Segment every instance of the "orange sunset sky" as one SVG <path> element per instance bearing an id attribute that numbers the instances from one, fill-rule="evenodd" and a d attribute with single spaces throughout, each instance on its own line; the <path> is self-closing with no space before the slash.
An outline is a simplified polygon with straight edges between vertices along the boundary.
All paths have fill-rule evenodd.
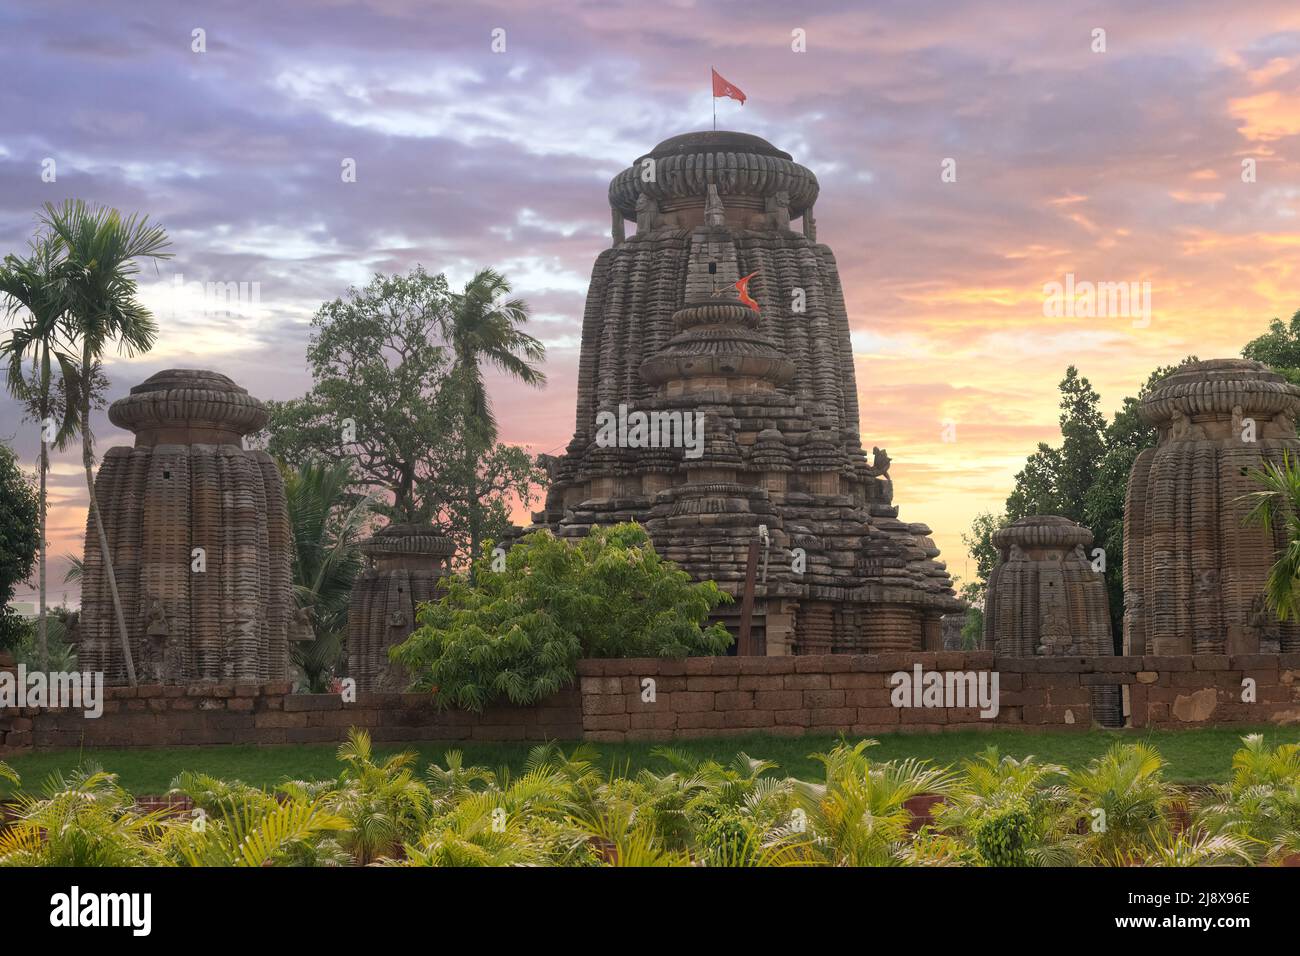
<path id="1" fill-rule="evenodd" d="M 78 197 L 148 214 L 170 231 L 175 258 L 141 277 L 163 332 L 151 354 L 108 363 L 112 399 L 162 367 L 209 367 L 227 374 L 260 398 L 288 399 L 306 391 L 307 322 L 316 307 L 372 275 L 423 265 L 459 284 L 484 264 L 504 270 L 535 311 L 532 331 L 548 345 L 546 390 L 491 380 L 503 439 L 544 453 L 559 450 L 572 434 L 581 313 L 592 262 L 609 241 L 608 179 L 662 139 L 711 123 L 710 65 L 747 92 L 748 102 L 718 101 L 718 126 L 762 135 L 819 176 L 818 235 L 837 255 L 853 330 L 864 445 L 888 447 L 902 519 L 929 523 L 954 575 L 969 575 L 961 534 L 979 511 L 1000 509 L 1018 469 L 1038 441 L 1057 441 L 1057 383 L 1071 363 L 1093 382 L 1108 415 L 1157 367 L 1188 356 L 1233 357 L 1272 320 L 1300 309 L 1300 5 L 1286 2 L 970 2 L 824 3 L 793 11 L 789 3 L 585 2 L 434 4 L 393 0 L 224 4 L 199 16 L 178 5 L 145 0 L 119 13 L 91 3 L 0 9 L 0 46 L 10 79 L 0 91 L 0 252 L 23 252 L 40 203 Z M 1150 321 L 1140 316 L 1044 317 L 1044 285 L 1074 280 L 1150 284 Z M 51 554 L 80 553 L 86 506 L 75 454 L 57 456 L 51 478 Z M 204 315 L 177 282 L 256 282 L 259 300 L 230 315 Z M 37 431 L 8 398 L 0 402 L 0 434 L 34 467 Z M 52 599 L 77 600 L 58 560 L 51 568 Z M 127 438 L 103 418 L 96 426 L 99 452 Z M 356 159 L 357 182 L 341 183 L 342 159 Z M 206 30 L 206 53 L 191 49 L 194 29 Z M 57 181 L 42 181 L 43 161 L 55 159 Z M 943 160 L 955 159 L 956 181 L 942 181 Z M 494 29 L 505 30 L 505 51 L 491 51 Z M 1254 182 L 1243 181 L 1243 160 L 1254 160 Z"/>

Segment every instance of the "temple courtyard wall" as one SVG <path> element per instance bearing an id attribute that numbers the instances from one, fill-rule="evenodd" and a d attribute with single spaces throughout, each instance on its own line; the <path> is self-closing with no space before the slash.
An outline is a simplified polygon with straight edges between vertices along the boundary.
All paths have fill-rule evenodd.
<path id="1" fill-rule="evenodd" d="M 618 659 L 581 661 L 577 685 L 533 707 L 493 707 L 480 714 L 438 710 L 426 694 L 359 693 L 354 703 L 333 694 L 292 694 L 288 683 L 161 685 L 104 688 L 103 715 L 92 720 L 79 711 L 28 708 L 0 710 L 0 756 L 55 748 L 152 747 L 234 744 L 318 744 L 342 742 L 351 726 L 366 728 L 378 744 L 417 741 L 564 741 L 621 742 L 767 734 L 785 736 L 846 733 L 853 736 L 1002 729 L 1086 731 L 1093 726 L 1094 686 L 1119 686 L 1128 728 L 1178 728 L 1300 724 L 1300 653 L 1107 657 L 997 658 L 988 651 L 946 652 L 763 658 Z M 915 670 L 932 672 L 998 675 L 997 715 L 982 717 L 979 706 L 893 706 L 891 675 Z"/>

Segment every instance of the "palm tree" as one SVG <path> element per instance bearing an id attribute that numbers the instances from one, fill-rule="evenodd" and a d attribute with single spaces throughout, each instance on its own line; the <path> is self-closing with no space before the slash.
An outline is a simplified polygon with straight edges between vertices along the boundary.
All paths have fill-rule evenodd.
<path id="1" fill-rule="evenodd" d="M 368 496 L 355 500 L 348 490 L 354 481 L 348 463 L 322 464 L 311 462 L 295 470 L 283 469 L 289 522 L 294 541 L 292 577 L 297 605 L 309 612 L 316 638 L 307 648 L 294 647 L 294 661 L 303 671 L 312 690 L 324 691 L 322 684 L 340 657 L 351 588 L 363 564 L 358 546 L 374 503 Z"/>
<path id="2" fill-rule="evenodd" d="M 166 819 L 166 811 L 139 812 L 131 795 L 118 784 L 117 777 L 92 766 L 76 770 L 66 779 L 58 770 L 46 780 L 42 797 L 20 794 L 12 807 L 15 817 L 0 833 L 0 866 L 85 867 L 115 867 L 168 865 L 162 846 L 163 835 L 175 825 Z"/>
<path id="3" fill-rule="evenodd" d="M 975 861 L 991 866 L 1062 866 L 1074 862 L 1077 842 L 1070 831 L 1076 823 L 1069 792 L 1057 782 L 1067 771 L 1063 766 L 1038 762 L 1031 755 L 1021 760 L 999 754 L 997 747 L 990 747 L 973 759 L 963 762 L 959 784 L 934 813 L 940 831 L 968 835 Z"/>
<path id="4" fill-rule="evenodd" d="M 349 826 L 343 837 L 343 844 L 359 865 L 369 865 L 382 855 L 390 855 L 407 840 L 417 838 L 428 820 L 433 803 L 429 788 L 415 776 L 412 767 L 417 755 L 410 752 L 400 753 L 377 762 L 373 753 L 369 732 L 351 727 L 346 741 L 337 750 L 338 759 L 347 765 L 338 785 L 326 798 L 326 807 L 348 821 Z"/>
<path id="5" fill-rule="evenodd" d="M 523 300 L 507 298 L 512 290 L 508 280 L 498 272 L 489 268 L 481 270 L 465 285 L 464 290 L 451 296 L 451 306 L 446 315 L 443 333 L 452 350 L 453 360 L 450 379 L 463 394 L 465 437 L 461 465 L 465 474 L 467 510 L 470 516 L 470 561 L 479 555 L 482 519 L 478 498 L 473 489 L 478 471 L 475 459 L 494 444 L 497 434 L 497 425 L 483 378 L 483 364 L 488 364 L 531 386 L 540 387 L 546 383 L 546 376 L 534 363 L 544 360 L 545 346 L 539 341 L 519 328 L 528 321 L 530 308 Z"/>
<path id="6" fill-rule="evenodd" d="M 58 366 L 65 397 L 75 394 L 77 365 L 62 332 L 66 301 L 56 273 L 60 252 L 58 240 L 47 233 L 30 242 L 31 254 L 26 258 L 7 255 L 0 270 L 0 293 L 8 298 L 6 313 L 9 318 L 25 311 L 23 324 L 13 329 L 8 340 L 0 344 L 0 356 L 7 358 L 6 379 L 9 392 L 27 405 L 28 412 L 41 426 L 39 473 L 39 610 L 36 654 L 41 668 L 48 669 L 47 605 L 47 483 L 50 443 L 62 449 L 75 432 L 77 420 L 75 401 L 55 401 L 53 390 L 54 365 Z M 51 434 L 47 422 L 58 412 L 57 428 Z M 33 366 L 30 381 L 24 365 L 30 360 Z"/>
<path id="7" fill-rule="evenodd" d="M 1069 772 L 1066 783 L 1072 795 L 1077 819 L 1087 822 L 1089 832 L 1085 835 L 1083 850 L 1101 865 L 1127 865 L 1141 861 L 1166 839 L 1171 829 L 1169 814 L 1181 806 L 1181 797 L 1162 777 L 1166 762 L 1152 745 L 1144 743 L 1117 743 L 1102 756 L 1094 759 L 1087 765 Z"/>
<path id="8" fill-rule="evenodd" d="M 1241 497 L 1253 505 L 1244 520 L 1247 526 L 1259 526 L 1269 535 L 1274 535 L 1276 528 L 1285 532 L 1286 545 L 1278 551 L 1265 585 L 1265 601 L 1281 622 L 1300 614 L 1300 594 L 1296 586 L 1300 578 L 1300 462 L 1293 459 L 1288 449 L 1284 450 L 1281 462 L 1265 461 L 1262 468 L 1250 470 L 1247 475 L 1261 486 L 1260 490 Z"/>
<path id="9" fill-rule="evenodd" d="M 107 346 L 115 340 L 121 353 L 132 355 L 150 350 L 158 332 L 150 312 L 136 300 L 138 258 L 165 259 L 172 255 L 164 251 L 169 242 L 164 229 L 135 214 L 126 219 L 115 209 L 90 206 L 80 200 L 69 200 L 59 207 L 47 202 L 41 221 L 52 230 L 65 251 L 59 267 L 60 284 L 67 301 L 66 334 L 80 343 L 78 414 L 83 446 L 83 463 L 92 517 L 111 595 L 129 684 L 138 683 L 107 536 L 95 496 L 93 471 L 94 453 L 90 418 L 95 377 Z"/>
<path id="10" fill-rule="evenodd" d="M 497 425 L 487 394 L 481 367 L 485 362 L 529 385 L 540 387 L 546 383 L 546 375 L 529 362 L 543 361 L 546 350 L 541 342 L 518 328 L 528 321 L 530 307 L 521 299 L 501 300 L 513 290 L 507 279 L 495 270 L 488 268 L 479 271 L 465 286 L 463 292 L 451 295 L 451 307 L 446 316 L 444 334 L 453 352 L 452 374 L 459 378 L 464 388 L 467 411 L 470 417 L 486 425 L 486 438 L 495 440 Z"/>
<path id="11" fill-rule="evenodd" d="M 958 778 L 946 769 L 929 766 L 927 761 L 913 759 L 873 763 L 864 752 L 879 742 L 864 739 L 851 747 L 844 741 L 830 751 L 812 755 L 825 766 L 825 783 L 817 784 L 795 781 L 797 796 L 805 812 L 806 826 L 787 825 L 774 832 L 784 842 L 799 848 L 810 861 L 836 866 L 873 866 L 898 865 L 905 860 L 911 814 L 905 802 L 922 793 L 949 794 L 955 786 Z"/>
<path id="12" fill-rule="evenodd" d="M 1284 743 L 1271 750 L 1265 745 L 1263 735 L 1253 734 L 1242 738 L 1244 746 L 1232 758 L 1233 773 L 1228 785 L 1214 787 L 1197 807 L 1196 823 L 1211 834 L 1242 839 L 1258 862 L 1280 861 L 1300 852 L 1300 744 Z"/>

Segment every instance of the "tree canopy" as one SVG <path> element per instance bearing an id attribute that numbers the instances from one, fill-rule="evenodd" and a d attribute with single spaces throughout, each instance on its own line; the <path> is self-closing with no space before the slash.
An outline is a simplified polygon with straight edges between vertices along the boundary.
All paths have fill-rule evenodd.
<path id="1" fill-rule="evenodd" d="M 1296 310 L 1288 324 L 1276 318 L 1270 324 L 1268 331 L 1249 342 L 1242 350 L 1243 357 L 1265 363 L 1294 384 L 1300 384 L 1300 310 Z"/>
<path id="2" fill-rule="evenodd" d="M 317 460 L 349 466 L 357 495 L 377 490 L 386 494 L 374 510 L 396 522 L 431 524 L 453 539 L 462 553 L 469 555 L 484 538 L 498 537 L 508 528 L 512 503 L 531 504 L 546 474 L 524 450 L 497 442 L 478 362 L 479 357 L 535 385 L 545 380 L 526 360 L 542 355 L 541 345 L 512 325 L 527 320 L 527 307 L 516 299 L 505 302 L 497 312 L 473 280 L 464 293 L 451 293 L 445 278 L 417 266 L 405 275 L 375 275 L 369 284 L 321 306 L 313 319 L 307 357 L 313 388 L 300 399 L 270 403 L 270 422 L 264 439 L 268 451 L 295 469 Z M 509 293 L 508 282 L 488 269 L 493 294 Z"/>
<path id="3" fill-rule="evenodd" d="M 23 635 L 22 619 L 7 605 L 13 596 L 16 585 L 28 579 L 33 568 L 39 543 L 39 501 L 33 481 L 21 471 L 15 453 L 6 445 L 0 445 L 0 648 L 12 648 Z"/>

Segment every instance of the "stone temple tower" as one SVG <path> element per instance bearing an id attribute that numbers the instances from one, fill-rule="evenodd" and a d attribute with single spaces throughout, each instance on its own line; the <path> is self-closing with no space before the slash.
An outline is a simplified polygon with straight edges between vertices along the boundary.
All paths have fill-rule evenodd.
<path id="1" fill-rule="evenodd" d="M 1164 378 L 1143 400 L 1138 413 L 1159 431 L 1156 447 L 1140 452 L 1131 471 L 1125 502 L 1125 651 L 1131 654 L 1210 654 L 1300 651 L 1300 624 L 1279 622 L 1264 606 L 1263 591 L 1269 568 L 1285 542 L 1280 530 L 1271 535 L 1242 523 L 1251 503 L 1241 498 L 1260 488 L 1248 473 L 1289 453 L 1293 461 L 1300 457 L 1300 445 L 1294 423 L 1300 408 L 1300 390 L 1259 362 L 1229 359 L 1189 363 Z"/>
<path id="2" fill-rule="evenodd" d="M 268 417 L 263 405 L 227 377 L 211 371 L 173 369 L 157 373 L 109 408 L 110 421 L 135 433 L 135 447 L 112 447 L 105 455 L 94 486 L 110 546 L 138 680 L 143 683 L 254 682 L 287 678 L 290 640 L 311 635 L 295 614 L 291 584 L 290 533 L 283 482 L 275 462 L 264 452 L 243 450 L 242 437 L 263 427 Z M 105 672 L 108 683 L 124 683 L 126 671 L 107 578 L 93 522 L 88 522 L 84 559 L 79 661 L 83 669 Z"/>
<path id="3" fill-rule="evenodd" d="M 765 541 L 754 612 L 754 636 L 768 654 L 941 649 L 941 615 L 962 609 L 926 525 L 898 520 L 886 452 L 864 455 L 848 320 L 834 256 L 817 238 L 813 207 L 820 189 L 813 173 L 760 137 L 716 130 L 667 139 L 614 178 L 609 187 L 613 245 L 597 257 L 585 305 L 575 433 L 563 457 L 549 461 L 553 484 L 534 524 L 562 535 L 583 535 L 594 525 L 634 520 L 645 525 L 659 552 L 699 579 L 711 579 L 736 596 L 741 593 L 750 541 Z M 734 627 L 739 604 L 721 609 L 719 617 Z M 635 235 L 625 236 L 625 220 L 635 220 Z"/>
<path id="4" fill-rule="evenodd" d="M 365 691 L 400 692 L 406 690 L 409 682 L 403 668 L 389 660 L 388 649 L 405 640 L 416 627 L 415 613 L 419 604 L 440 599 L 446 592 L 439 581 L 450 572 L 449 561 L 454 552 L 454 543 L 450 538 L 434 535 L 430 527 L 402 524 L 388 526 L 363 542 L 360 549 L 374 564 L 359 575 L 351 591 L 348 616 L 348 675 L 356 680 L 358 689 Z"/>
<path id="5" fill-rule="evenodd" d="M 1094 569 L 1087 550 L 1093 541 L 1093 532 L 1062 516 L 1038 516 L 1024 517 L 995 532 L 992 540 L 1000 555 L 989 577 L 985 613 L 985 646 L 1001 657 L 1060 656 L 1085 657 L 1114 656 L 1107 589 L 1103 575 Z M 1093 716 L 1108 726 L 1120 723 L 1120 694 L 1118 685 L 1098 685 L 1091 689 Z"/>

